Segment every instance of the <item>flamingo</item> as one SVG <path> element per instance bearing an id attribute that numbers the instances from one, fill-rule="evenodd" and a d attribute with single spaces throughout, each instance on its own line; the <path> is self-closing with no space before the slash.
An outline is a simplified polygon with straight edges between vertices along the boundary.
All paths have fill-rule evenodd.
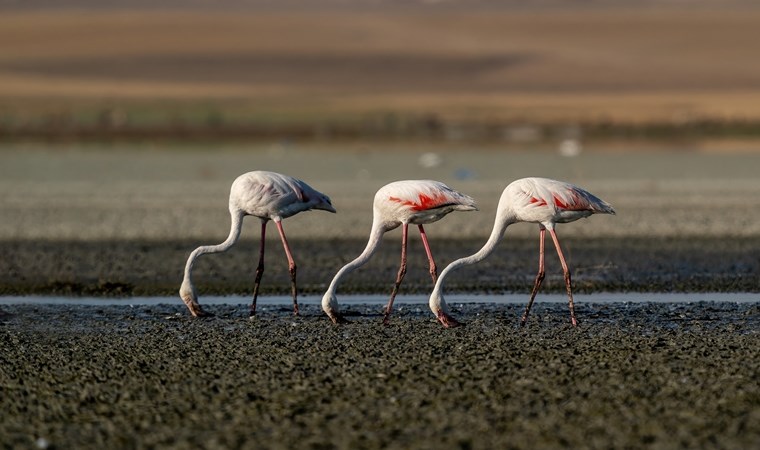
<path id="1" fill-rule="evenodd" d="M 608 214 L 616 214 L 611 205 L 583 189 L 569 183 L 543 178 L 523 178 L 515 181 L 508 185 L 503 192 L 498 205 L 494 226 L 489 238 L 483 247 L 475 254 L 453 261 L 440 274 L 429 300 L 429 306 L 444 327 L 452 327 L 460 324 L 450 319 L 449 311 L 442 294 L 445 279 L 451 272 L 459 267 L 476 263 L 484 259 L 493 252 L 509 225 L 519 222 L 539 223 L 539 268 L 529 300 L 521 320 L 521 326 L 525 325 L 536 295 L 544 278 L 544 243 L 546 229 L 550 233 L 559 257 L 563 269 L 572 326 L 577 326 L 577 321 L 575 316 L 570 273 L 555 230 L 555 224 L 571 222 L 597 213 Z"/>
<path id="2" fill-rule="evenodd" d="M 452 189 L 443 183 L 431 180 L 404 180 L 390 183 L 379 189 L 374 197 L 373 210 L 373 221 L 367 246 L 358 257 L 341 268 L 335 275 L 322 299 L 322 308 L 335 324 L 345 322 L 340 312 L 335 292 L 342 277 L 367 263 L 379 246 L 384 233 L 402 226 L 402 238 L 401 263 L 389 301 L 385 309 L 384 323 L 388 324 L 393 303 L 406 272 L 408 225 L 417 224 L 428 259 L 430 276 L 435 284 L 437 277 L 437 270 L 423 225 L 435 222 L 454 211 L 472 211 L 477 209 L 473 198 Z"/>
<path id="3" fill-rule="evenodd" d="M 291 279 L 294 314 L 298 315 L 296 276 L 296 265 L 286 238 L 281 221 L 300 212 L 315 209 L 324 210 L 335 213 L 329 197 L 317 191 L 301 180 L 279 173 L 263 171 L 253 171 L 241 175 L 232 183 L 229 200 L 229 209 L 231 217 L 231 229 L 228 238 L 219 245 L 201 246 L 197 248 L 190 254 L 185 267 L 183 281 L 179 291 L 180 296 L 194 317 L 211 315 L 203 311 L 197 300 L 197 295 L 191 279 L 191 272 L 196 258 L 203 254 L 225 252 L 239 239 L 243 217 L 247 215 L 258 217 L 261 221 L 261 233 L 259 263 L 256 270 L 252 304 L 250 308 L 250 315 L 254 316 L 256 312 L 256 304 L 260 282 L 264 271 L 265 234 L 268 221 L 273 220 L 277 226 L 289 265 Z"/>

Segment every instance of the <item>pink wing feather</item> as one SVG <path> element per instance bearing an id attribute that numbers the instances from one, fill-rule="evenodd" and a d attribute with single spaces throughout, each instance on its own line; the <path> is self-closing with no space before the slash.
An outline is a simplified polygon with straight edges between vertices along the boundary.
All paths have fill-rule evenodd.
<path id="1" fill-rule="evenodd" d="M 385 188 L 389 188 L 387 200 L 408 207 L 413 211 L 424 211 L 439 208 L 443 206 L 452 205 L 474 206 L 474 200 L 470 197 L 455 191 L 444 184 L 436 181 L 428 180 L 408 180 L 392 183 Z"/>
<path id="2" fill-rule="evenodd" d="M 529 204 L 533 206 L 545 206 L 552 205 L 556 210 L 565 211 L 588 211 L 602 213 L 610 213 L 615 214 L 613 208 L 607 203 L 585 190 L 577 186 L 564 182 L 542 178 L 526 178 L 523 186 L 528 199 Z"/>

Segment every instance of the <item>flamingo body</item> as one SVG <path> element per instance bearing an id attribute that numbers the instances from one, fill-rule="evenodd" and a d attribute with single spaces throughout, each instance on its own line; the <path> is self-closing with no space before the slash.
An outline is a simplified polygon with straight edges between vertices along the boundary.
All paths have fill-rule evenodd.
<path id="1" fill-rule="evenodd" d="M 329 197 L 317 191 L 301 180 L 279 173 L 264 171 L 252 171 L 239 176 L 231 185 L 229 201 L 229 209 L 231 217 L 231 229 L 228 238 L 219 245 L 197 247 L 189 256 L 185 268 L 183 281 L 179 291 L 180 296 L 194 317 L 207 315 L 198 304 L 196 292 L 191 277 L 192 267 L 198 256 L 208 253 L 225 252 L 238 240 L 242 226 L 242 218 L 247 215 L 257 217 L 262 221 L 259 263 L 256 272 L 251 316 L 255 314 L 256 302 L 259 285 L 264 268 L 264 242 L 266 226 L 270 219 L 276 223 L 289 263 L 289 268 L 291 275 L 294 310 L 297 315 L 296 266 L 281 224 L 282 220 L 303 211 L 319 209 L 335 213 Z"/>
<path id="2" fill-rule="evenodd" d="M 387 323 L 396 294 L 406 271 L 406 250 L 409 224 L 417 225 L 428 257 L 431 277 L 435 283 L 437 276 L 437 270 L 423 226 L 441 219 L 452 211 L 470 211 L 477 210 L 475 202 L 472 198 L 455 190 L 440 182 L 432 180 L 402 180 L 385 185 L 377 191 L 373 203 L 373 221 L 369 239 L 366 248 L 358 257 L 341 268 L 334 277 L 322 300 L 322 308 L 335 324 L 343 321 L 335 293 L 342 277 L 365 264 L 379 247 L 383 234 L 400 226 L 402 227 L 402 247 L 401 264 L 389 302 L 386 307 L 384 321 Z"/>
<path id="3" fill-rule="evenodd" d="M 616 214 L 611 205 L 583 189 L 570 183 L 544 178 L 533 177 L 516 180 L 505 188 L 498 204 L 494 227 L 486 244 L 475 254 L 454 261 L 441 272 L 430 298 L 429 307 L 445 327 L 455 326 L 459 323 L 452 320 L 443 296 L 444 279 L 454 270 L 464 265 L 475 264 L 490 255 L 502 238 L 507 227 L 513 223 L 526 222 L 539 224 L 540 237 L 539 254 L 539 269 L 530 298 L 521 322 L 525 325 L 532 304 L 544 278 L 544 245 L 545 231 L 549 230 L 563 268 L 570 309 L 571 322 L 575 327 L 577 323 L 574 312 L 570 272 L 560 246 L 555 230 L 555 224 L 572 222 L 598 213 L 605 214 Z"/>
<path id="4" fill-rule="evenodd" d="M 533 177 L 516 180 L 506 187 L 500 200 L 499 209 L 504 208 L 503 214 L 511 214 L 514 222 L 529 222 L 538 223 L 551 230 L 556 223 L 568 223 L 598 213 L 615 214 L 614 209 L 607 203 L 585 190 L 570 183 L 544 178 Z"/>
<path id="5" fill-rule="evenodd" d="M 381 218 L 386 227 L 387 232 L 405 223 L 419 225 L 432 223 L 457 210 L 466 211 L 477 209 L 474 201 L 471 197 L 453 190 L 444 183 L 432 180 L 405 180 L 394 182 L 384 186 L 376 193 L 373 204 L 375 218 Z"/>
<path id="6" fill-rule="evenodd" d="M 273 172 L 261 171 L 253 171 L 240 176 L 232 183 L 229 202 L 230 211 L 237 211 L 266 220 L 272 220 L 279 221 L 301 212 L 313 209 L 320 209 L 335 212 L 331 204 L 329 197 L 317 191 L 301 180 L 285 175 Z"/>

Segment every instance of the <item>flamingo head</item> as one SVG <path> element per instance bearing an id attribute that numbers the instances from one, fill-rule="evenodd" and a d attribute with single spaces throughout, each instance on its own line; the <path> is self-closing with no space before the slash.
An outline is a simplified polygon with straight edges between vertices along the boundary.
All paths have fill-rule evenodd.
<path id="1" fill-rule="evenodd" d="M 324 294 L 322 301 L 322 309 L 334 323 L 341 323 L 343 319 L 340 313 L 337 299 L 333 292 L 329 291 Z"/>
<path id="2" fill-rule="evenodd" d="M 429 303 L 430 308 L 435 315 L 438 321 L 442 324 L 444 328 L 454 328 L 462 325 L 462 323 L 458 321 L 452 316 L 448 307 L 444 299 L 439 285 L 436 286 L 430 296 Z"/>
<path id="3" fill-rule="evenodd" d="M 203 314 L 203 313 L 197 300 L 197 294 L 194 287 L 191 282 L 185 279 L 182 284 L 179 291 L 179 295 L 190 311 L 194 316 L 199 316 Z"/>
<path id="4" fill-rule="evenodd" d="M 328 211 L 336 214 L 336 209 L 332 205 L 330 198 L 323 194 L 318 197 L 316 204 L 312 208 L 317 209 Z"/>

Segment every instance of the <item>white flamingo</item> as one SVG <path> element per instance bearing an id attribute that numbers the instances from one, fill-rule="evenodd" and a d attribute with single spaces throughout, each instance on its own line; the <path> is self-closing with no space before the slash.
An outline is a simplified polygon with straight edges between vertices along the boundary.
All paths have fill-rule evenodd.
<path id="1" fill-rule="evenodd" d="M 543 178 L 524 178 L 509 184 L 503 192 L 498 205 L 494 226 L 489 238 L 483 247 L 475 254 L 454 261 L 443 270 L 435 285 L 429 301 L 430 308 L 445 327 L 460 325 L 455 321 L 439 319 L 449 316 L 449 311 L 442 294 L 445 277 L 459 267 L 476 263 L 490 255 L 502 238 L 507 227 L 518 222 L 527 222 L 538 223 L 540 232 L 539 255 L 539 269 L 530 298 L 521 320 L 521 326 L 526 323 L 532 304 L 544 278 L 544 245 L 545 231 L 549 230 L 563 268 L 572 326 L 577 326 L 574 310 L 570 273 L 558 239 L 554 229 L 556 223 L 566 223 L 590 216 L 595 213 L 616 214 L 612 206 L 585 190 L 569 183 Z"/>
<path id="2" fill-rule="evenodd" d="M 255 315 L 259 286 L 264 269 L 265 233 L 268 220 L 273 220 L 277 226 L 288 261 L 291 278 L 294 313 L 298 315 L 296 276 L 296 266 L 282 226 L 281 221 L 300 212 L 315 209 L 336 212 L 327 196 L 317 191 L 301 180 L 279 173 L 263 171 L 253 171 L 240 176 L 232 183 L 229 200 L 229 209 L 231 217 L 231 228 L 229 236 L 222 244 L 198 247 L 190 254 L 185 267 L 183 281 L 179 291 L 180 296 L 193 316 L 204 316 L 209 314 L 204 312 L 197 301 L 197 295 L 191 279 L 191 272 L 195 261 L 198 256 L 208 253 L 226 252 L 238 239 L 241 231 L 243 217 L 247 215 L 258 217 L 261 221 L 260 257 L 256 271 L 251 316 Z"/>
<path id="3" fill-rule="evenodd" d="M 428 258 L 430 275 L 435 283 L 437 276 L 437 270 L 423 226 L 439 220 L 453 211 L 468 211 L 477 210 L 474 199 L 454 190 L 441 182 L 429 180 L 405 180 L 391 183 L 378 190 L 374 198 L 373 209 L 373 221 L 367 246 L 358 257 L 341 268 L 335 275 L 322 299 L 322 308 L 334 323 L 339 323 L 345 321 L 340 313 L 335 292 L 342 277 L 365 264 L 380 245 L 383 234 L 400 226 L 402 227 L 401 265 L 388 303 L 385 309 L 384 323 L 387 323 L 395 297 L 406 272 L 408 224 L 418 225 L 422 241 Z M 442 320 L 448 320 L 445 316 Z"/>

